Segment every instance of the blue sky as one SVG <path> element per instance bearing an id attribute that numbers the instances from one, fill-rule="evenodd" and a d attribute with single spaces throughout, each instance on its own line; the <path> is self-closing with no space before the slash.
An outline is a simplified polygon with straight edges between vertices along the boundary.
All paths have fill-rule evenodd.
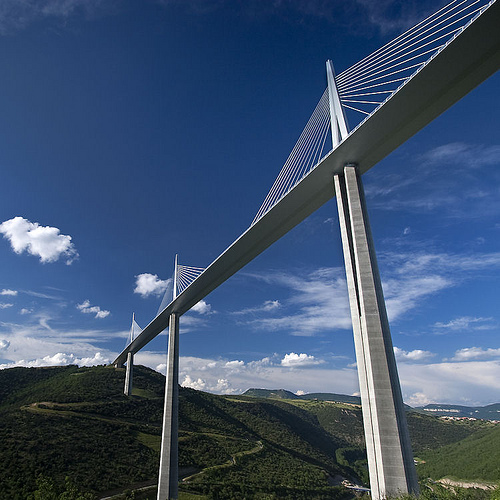
<path id="1" fill-rule="evenodd" d="M 325 88 L 325 60 L 332 59 L 339 73 L 437 8 L 435 2 L 262 1 L 196 0 L 181 1 L 57 0 L 28 1 L 8 0 L 0 6 L 0 168 L 3 176 L 0 203 L 0 367 L 66 364 L 100 364 L 111 361 L 124 348 L 133 311 L 141 327 L 155 317 L 177 253 L 181 264 L 205 268 L 248 227 Z M 500 273 L 500 204 L 499 77 L 497 73 L 363 176 L 405 400 L 414 406 L 431 402 L 486 404 L 500 401 L 500 362 L 498 288 Z M 356 393 L 358 387 L 336 206 L 332 200 L 206 298 L 205 302 L 181 318 L 181 381 L 184 385 L 217 393 L 238 393 L 250 387 L 284 388 L 292 391 Z M 136 356 L 137 362 L 164 371 L 166 336 L 162 334 Z"/>

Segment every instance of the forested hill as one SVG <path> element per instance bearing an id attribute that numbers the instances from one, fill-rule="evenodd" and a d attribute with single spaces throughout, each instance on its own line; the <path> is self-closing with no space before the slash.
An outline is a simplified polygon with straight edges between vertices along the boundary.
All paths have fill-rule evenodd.
<path id="1" fill-rule="evenodd" d="M 243 393 L 244 396 L 256 397 L 274 399 L 310 400 L 328 401 L 355 404 L 362 404 L 359 396 L 351 396 L 332 393 L 312 393 L 300 395 L 295 394 L 290 391 L 283 389 L 277 389 L 273 390 L 252 388 Z"/>
<path id="2" fill-rule="evenodd" d="M 163 407 L 164 377 L 151 369 L 135 366 L 133 397 L 123 396 L 124 370 L 104 366 L 88 368 L 67 366 L 50 368 L 16 368 L 0 371 L 0 499 L 57 498 L 64 492 L 64 499 L 87 498 L 102 498 L 114 490 L 131 490 L 150 484 L 150 489 L 135 493 L 135 498 L 155 498 L 154 485 L 157 478 Z M 219 396 L 182 388 L 180 392 L 180 430 L 179 459 L 183 480 L 180 487 L 185 498 L 264 498 L 315 499 L 352 498 L 351 492 L 338 485 L 343 478 L 359 484 L 367 483 L 361 414 L 359 406 L 315 399 L 266 399 L 244 396 Z M 448 422 L 425 415 L 409 413 L 409 424 L 416 455 L 427 454 L 439 447 L 464 442 L 483 432 L 485 440 L 493 425 L 479 422 Z M 430 454 L 426 464 L 431 465 L 433 459 Z"/>

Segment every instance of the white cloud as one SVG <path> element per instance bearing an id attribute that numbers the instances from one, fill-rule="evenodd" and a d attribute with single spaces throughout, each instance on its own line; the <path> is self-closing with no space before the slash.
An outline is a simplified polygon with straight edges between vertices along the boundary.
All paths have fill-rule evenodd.
<path id="1" fill-rule="evenodd" d="M 383 286 L 386 305 L 388 316 L 390 320 L 395 320 L 403 315 L 408 311 L 416 307 L 420 302 L 428 297 L 453 285 L 453 281 L 445 277 L 435 275 L 421 276 L 408 275 L 408 276 L 389 279 L 384 281 Z"/>
<path id="2" fill-rule="evenodd" d="M 91 306 L 89 300 L 85 300 L 82 304 L 77 304 L 77 308 L 83 313 L 88 314 L 95 314 L 95 318 L 103 319 L 110 315 L 110 311 L 106 310 L 102 310 L 99 306 Z"/>
<path id="3" fill-rule="evenodd" d="M 235 311 L 231 314 L 239 315 L 252 314 L 257 313 L 268 312 L 273 311 L 281 307 L 279 300 L 267 300 L 261 305 L 256 307 L 250 308 L 246 308 L 239 311 Z"/>
<path id="4" fill-rule="evenodd" d="M 489 330 L 496 327 L 492 324 L 493 318 L 474 317 L 464 316 L 451 320 L 446 323 L 438 322 L 433 325 L 435 328 L 445 333 L 448 331 L 470 331 Z"/>
<path id="5" fill-rule="evenodd" d="M 0 303 L 0 309 L 6 309 L 14 306 L 13 305 L 12 303 L 11 303 Z"/>
<path id="6" fill-rule="evenodd" d="M 456 165 L 465 165 L 469 168 L 479 167 L 487 165 L 498 165 L 500 156 L 500 145 L 494 145 L 486 147 L 457 142 L 439 146 L 422 155 L 422 160 L 433 165 L 441 165 L 445 163 Z"/>
<path id="7" fill-rule="evenodd" d="M 439 146 L 421 155 L 415 155 L 412 159 L 404 158 L 399 159 L 419 167 L 402 170 L 400 169 L 369 177 L 365 191 L 370 198 L 370 207 L 385 210 L 398 211 L 407 210 L 421 214 L 439 210 L 439 218 L 450 223 L 460 224 L 464 219 L 492 217 L 498 218 L 500 211 L 500 204 L 498 194 L 498 169 L 490 167 L 500 165 L 500 145 L 489 146 L 460 143 L 452 143 Z"/>
<path id="8" fill-rule="evenodd" d="M 206 318 L 200 317 L 194 317 L 188 313 L 183 315 L 180 324 L 180 333 L 182 334 L 187 333 L 194 330 L 198 330 L 204 327 L 207 323 Z"/>
<path id="9" fill-rule="evenodd" d="M 351 394 L 358 389 L 356 371 L 346 368 L 337 370 L 325 368 L 321 368 L 309 358 L 303 365 L 285 366 L 281 364 L 279 356 L 269 356 L 259 360 L 249 361 L 187 357 L 181 357 L 179 379 L 186 382 L 182 384 L 190 387 L 203 385 L 205 391 L 216 393 L 239 394 L 251 387 L 255 387 L 272 389 L 281 388 L 292 390 L 297 387 L 306 392 L 337 392 Z M 156 358 L 150 366 L 159 367 L 165 359 L 165 355 Z M 294 368 L 300 366 L 300 371 Z"/>
<path id="10" fill-rule="evenodd" d="M 136 276 L 136 286 L 133 292 L 145 297 L 152 295 L 159 296 L 166 292 L 167 287 L 171 284 L 172 279 L 163 280 L 159 279 L 157 275 L 148 273 L 143 273 Z"/>
<path id="11" fill-rule="evenodd" d="M 278 307 L 269 308 L 270 316 L 249 319 L 247 323 L 261 330 L 276 331 L 288 331 L 291 335 L 304 336 L 312 336 L 322 332 L 334 330 L 351 330 L 352 326 L 344 270 L 340 268 L 321 268 L 309 273 L 268 273 L 264 275 L 254 274 L 250 276 L 285 290 L 289 295 L 287 299 L 280 299 Z M 421 304 L 424 300 L 441 291 L 455 285 L 453 279 L 447 275 L 440 275 L 435 269 L 406 269 L 406 273 L 401 270 L 410 266 L 415 256 L 410 254 L 386 255 L 380 262 L 388 262 L 387 271 L 384 275 L 390 277 L 383 282 L 384 293 L 389 320 L 394 321 Z M 237 313 L 257 311 L 257 308 L 244 310 Z"/>
<path id="12" fill-rule="evenodd" d="M 190 310 L 199 314 L 209 314 L 211 311 L 211 305 L 206 303 L 203 299 L 201 301 L 194 305 Z"/>
<path id="13" fill-rule="evenodd" d="M 186 387 L 202 391 L 206 388 L 206 383 L 203 379 L 199 378 L 197 380 L 193 380 L 188 374 L 184 378 L 183 382 L 181 384 L 182 387 Z"/>
<path id="14" fill-rule="evenodd" d="M 264 358 L 245 362 L 237 360 L 185 357 L 180 358 L 180 380 L 190 384 L 204 385 L 204 391 L 222 394 L 239 394 L 251 387 L 270 389 L 282 388 L 293 391 L 298 387 L 305 393 L 324 392 L 359 395 L 358 376 L 355 366 L 336 369 L 327 368 L 325 364 L 304 366 L 298 369 L 281 365 L 282 356 L 271 355 Z M 419 406 L 431 403 L 441 403 L 475 405 L 484 405 L 500 401 L 500 360 L 478 360 L 466 362 L 413 363 L 404 362 L 397 364 L 405 402 L 413 406 Z M 165 373 L 165 364 L 166 354 L 140 351 L 135 357 L 137 363 L 146 365 Z"/>
<path id="15" fill-rule="evenodd" d="M 230 373 L 238 372 L 242 369 L 243 369 L 245 365 L 244 361 L 238 360 L 233 360 L 225 363 L 225 367 L 228 371 Z"/>
<path id="16" fill-rule="evenodd" d="M 108 358 L 103 356 L 100 352 L 96 352 L 93 356 L 87 357 L 79 358 L 73 354 L 68 354 L 61 352 L 59 352 L 53 355 L 47 355 L 42 358 L 27 360 L 22 359 L 13 363 L 0 364 L 0 369 L 10 368 L 19 366 L 26 367 L 62 366 L 73 364 L 80 366 L 92 366 L 97 365 L 108 364 L 112 361 Z"/>
<path id="17" fill-rule="evenodd" d="M 24 308 L 23 307 L 20 311 L 20 314 L 23 315 L 31 314 L 33 311 L 32 309 Z"/>
<path id="18" fill-rule="evenodd" d="M 417 392 L 413 394 L 405 401 L 409 406 L 416 407 L 425 406 L 429 404 L 435 403 L 438 402 L 431 399 L 425 394 L 420 392 Z"/>
<path id="19" fill-rule="evenodd" d="M 427 360 L 430 358 L 435 356 L 435 354 L 429 351 L 422 350 L 418 349 L 410 351 L 406 351 L 394 346 L 394 351 L 397 361 L 404 362 L 411 362 Z"/>
<path id="20" fill-rule="evenodd" d="M 4 339 L 0 339 L 0 351 L 5 351 L 9 348 L 10 344 L 10 342 Z"/>
<path id="21" fill-rule="evenodd" d="M 300 367 L 320 364 L 323 361 L 317 360 L 314 356 L 303 353 L 297 354 L 292 352 L 285 355 L 281 361 L 281 365 L 285 367 Z"/>
<path id="22" fill-rule="evenodd" d="M 165 375 L 166 374 L 166 370 L 167 366 L 166 363 L 159 363 L 154 369 L 159 372 Z"/>
<path id="23" fill-rule="evenodd" d="M 414 364 L 402 363 L 398 367 L 403 393 L 404 400 L 411 405 L 415 405 L 417 401 L 428 403 L 442 403 L 472 405 L 484 405 L 500 401 L 500 360 L 485 361 L 446 362 L 431 364 Z"/>
<path id="24" fill-rule="evenodd" d="M 402 32 L 419 22 L 437 9 L 432 4 L 428 5 L 424 2 L 410 2 L 398 3 L 398 15 L 394 15 L 394 2 L 391 0 L 387 0 L 376 2 L 369 0 L 356 0 L 356 4 L 361 5 L 364 9 L 364 13 L 370 25 L 376 26 L 383 34 L 394 32 Z"/>
<path id="25" fill-rule="evenodd" d="M 10 240 L 11 246 L 15 253 L 20 254 L 25 251 L 30 254 L 39 258 L 42 263 L 54 262 L 62 258 L 66 259 L 66 264 L 71 264 L 78 256 L 76 249 L 71 241 L 71 236 L 61 234 L 58 228 L 47 226 L 40 226 L 39 223 L 33 223 L 28 220 L 21 217 L 15 217 L 0 224 L 0 231 L 6 239 Z"/>
<path id="26" fill-rule="evenodd" d="M 382 258 L 386 261 L 390 261 L 396 266 L 398 275 L 410 274 L 413 275 L 419 275 L 423 273 L 452 272 L 457 271 L 468 272 L 486 269 L 500 269 L 500 252 L 486 253 L 477 252 L 473 254 L 427 253 L 423 253 L 405 254 L 400 254 L 392 253 L 382 254 Z"/>
<path id="27" fill-rule="evenodd" d="M 351 321 L 347 293 L 347 287 L 342 268 L 321 268 L 313 272 L 296 274 L 285 272 L 278 273 L 254 274 L 250 276 L 285 290 L 289 297 L 278 302 L 279 306 L 274 306 L 272 301 L 269 305 L 268 311 L 279 315 L 249 320 L 248 323 L 262 330 L 277 331 L 288 331 L 291 335 L 304 336 L 311 336 L 321 332 L 336 329 L 351 329 Z"/>
<path id="28" fill-rule="evenodd" d="M 496 358 L 500 357 L 500 348 L 490 348 L 486 349 L 478 347 L 471 347 L 457 350 L 452 360 L 455 361 L 465 361 L 483 359 L 487 359 Z"/>
<path id="29" fill-rule="evenodd" d="M 0 293 L 0 295 L 7 296 L 16 296 L 18 295 L 18 291 L 9 289 L 3 289 Z"/>

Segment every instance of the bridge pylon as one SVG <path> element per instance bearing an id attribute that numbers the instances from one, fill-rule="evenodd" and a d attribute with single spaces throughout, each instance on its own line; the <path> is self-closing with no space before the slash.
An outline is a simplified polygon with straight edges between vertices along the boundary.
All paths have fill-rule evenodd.
<path id="1" fill-rule="evenodd" d="M 355 164 L 346 164 L 342 173 L 333 176 L 338 209 L 352 320 L 366 444 L 372 499 L 376 500 L 408 493 L 419 494 L 419 489 L 390 331 L 374 246 L 369 223 L 361 177 Z M 327 61 L 327 74 L 330 102 L 332 141 L 334 149 L 348 134 L 347 123 L 338 94 L 332 62 Z"/>
<path id="2" fill-rule="evenodd" d="M 169 319 L 166 383 L 164 401 L 164 410 L 160 459 L 157 500 L 178 499 L 178 429 L 179 391 L 179 314 L 171 313 Z M 177 278 L 178 264 L 176 255 L 175 259 L 173 283 L 173 300 L 177 295 Z"/>
<path id="3" fill-rule="evenodd" d="M 133 367 L 133 354 L 129 351 L 127 355 L 126 370 L 124 389 L 124 394 L 128 396 L 132 395 L 132 389 Z"/>

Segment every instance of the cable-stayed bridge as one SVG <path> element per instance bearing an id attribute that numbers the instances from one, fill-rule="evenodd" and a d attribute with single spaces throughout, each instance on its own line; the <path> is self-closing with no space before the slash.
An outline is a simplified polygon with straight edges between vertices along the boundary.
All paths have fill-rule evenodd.
<path id="1" fill-rule="evenodd" d="M 331 61 L 327 61 L 327 86 L 302 133 L 248 229 L 205 269 L 175 264 L 171 300 L 168 292 L 156 317 L 135 337 L 134 323 L 130 342 L 114 362 L 118 367 L 127 362 L 126 392 L 130 393 L 133 355 L 165 329 L 169 328 L 168 361 L 158 499 L 177 498 L 178 338 L 179 318 L 212 291 L 326 202 L 336 195 L 339 214 L 360 384 L 372 496 L 376 499 L 405 492 L 418 492 L 418 488 L 385 306 L 367 214 L 361 179 L 364 173 L 500 68 L 500 4 L 494 0 L 455 0 L 349 68 L 336 75 Z M 358 124 L 349 131 L 348 121 Z"/>

